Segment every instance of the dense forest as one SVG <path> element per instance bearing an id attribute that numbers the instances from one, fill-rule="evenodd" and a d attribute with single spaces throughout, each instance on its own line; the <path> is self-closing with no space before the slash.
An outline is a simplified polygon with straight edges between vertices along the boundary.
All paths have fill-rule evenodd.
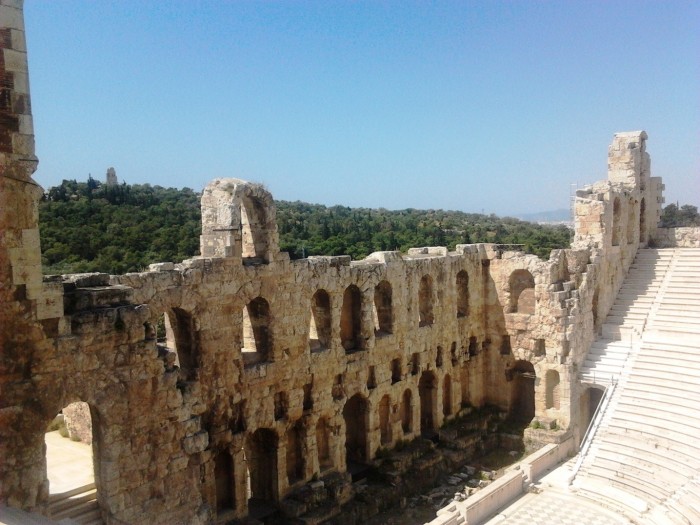
<path id="1" fill-rule="evenodd" d="M 200 225 L 199 194 L 188 188 L 177 189 L 146 185 L 105 185 L 89 177 L 87 183 L 68 180 L 46 192 L 39 208 L 44 274 L 98 271 L 116 274 L 142 270 L 150 263 L 181 260 L 198 254 Z M 301 202 L 276 201 L 281 250 L 289 252 L 293 259 L 314 255 L 331 255 L 348 254 L 358 260 L 378 250 L 406 250 L 411 247 L 428 246 L 447 246 L 453 250 L 456 244 L 486 242 L 523 245 L 525 251 L 546 257 L 552 249 L 569 246 L 572 231 L 564 226 L 549 226 L 530 223 L 516 219 L 454 211 L 408 209 L 396 211 L 310 204 Z"/>

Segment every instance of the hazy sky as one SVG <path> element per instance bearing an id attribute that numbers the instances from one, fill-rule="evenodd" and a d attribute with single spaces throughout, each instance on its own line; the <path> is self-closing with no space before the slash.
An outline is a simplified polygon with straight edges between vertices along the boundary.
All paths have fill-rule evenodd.
<path id="1" fill-rule="evenodd" d="M 46 187 L 67 179 L 103 178 L 108 167 L 115 166 L 120 181 L 200 189 L 214 177 L 236 177 L 265 183 L 275 198 L 352 206 L 396 208 L 439 208 L 511 214 L 567 207 L 572 184 L 589 183 L 606 177 L 607 147 L 616 131 L 646 129 L 653 175 L 665 178 L 667 202 L 700 204 L 700 2 L 653 1 L 365 2 L 264 2 L 105 0 L 26 0 L 25 12 L 37 154 L 41 160 L 35 178 Z"/>

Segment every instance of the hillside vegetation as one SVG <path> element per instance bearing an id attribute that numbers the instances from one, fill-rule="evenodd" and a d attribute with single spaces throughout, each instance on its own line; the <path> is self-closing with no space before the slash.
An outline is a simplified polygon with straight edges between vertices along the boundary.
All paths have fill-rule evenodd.
<path id="1" fill-rule="evenodd" d="M 104 185 L 91 178 L 86 182 L 67 180 L 46 192 L 39 208 L 44 274 L 100 271 L 115 274 L 144 270 L 150 263 L 168 261 L 177 262 L 197 254 L 201 229 L 199 201 L 200 195 L 189 188 L 177 189 L 147 185 Z M 546 258 L 552 249 L 570 246 L 571 230 L 564 226 L 544 226 L 514 219 L 453 211 L 408 209 L 396 211 L 310 204 L 301 202 L 276 201 L 281 250 L 289 252 L 293 259 L 314 255 L 333 255 L 348 254 L 358 260 L 378 250 L 406 250 L 411 247 L 428 246 L 447 246 L 453 250 L 456 244 L 484 242 L 524 245 L 524 250 Z"/>

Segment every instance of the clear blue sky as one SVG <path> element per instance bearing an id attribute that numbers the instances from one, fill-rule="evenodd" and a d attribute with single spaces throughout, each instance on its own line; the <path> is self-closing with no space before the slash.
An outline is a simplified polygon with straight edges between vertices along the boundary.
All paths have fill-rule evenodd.
<path id="1" fill-rule="evenodd" d="M 265 183 L 277 199 L 384 208 L 439 208 L 511 214 L 567 207 L 572 183 L 590 183 L 606 176 L 607 147 L 615 131 L 646 129 L 653 175 L 665 178 L 667 200 L 700 205 L 700 2 L 655 1 L 365 2 L 265 2 L 101 0 L 26 0 L 25 11 L 37 153 L 41 161 L 35 179 L 46 187 L 67 179 L 103 178 L 108 167 L 115 166 L 120 181 L 202 189 L 214 177 L 236 177 Z"/>

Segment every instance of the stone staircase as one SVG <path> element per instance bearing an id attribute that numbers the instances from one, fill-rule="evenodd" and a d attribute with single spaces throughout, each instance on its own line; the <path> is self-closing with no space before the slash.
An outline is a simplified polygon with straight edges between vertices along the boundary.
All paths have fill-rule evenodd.
<path id="1" fill-rule="evenodd" d="M 664 283 L 669 267 L 673 264 L 675 250 L 639 250 L 634 262 L 630 267 L 628 274 L 602 327 L 602 337 L 595 341 L 589 350 L 581 371 L 581 380 L 585 383 L 607 385 L 621 378 L 624 366 L 633 350 L 635 343 L 639 341 L 660 290 Z"/>
<path id="2" fill-rule="evenodd" d="M 51 495 L 49 501 L 49 515 L 52 520 L 62 523 L 69 523 L 79 525 L 103 525 L 103 523 L 97 500 L 97 495 L 94 483 L 62 493 Z"/>
<path id="3" fill-rule="evenodd" d="M 574 482 L 580 493 L 635 517 L 639 521 L 660 524 L 699 524 L 700 517 L 700 249 L 675 249 L 671 250 L 642 250 L 635 261 L 636 269 L 629 276 L 635 283 L 626 283 L 616 304 L 620 326 L 624 326 L 624 316 L 635 313 L 629 320 L 640 328 L 641 340 L 634 344 L 633 357 L 615 371 L 620 379 L 612 402 L 603 417 Z M 590 377 L 600 362 L 611 375 L 612 361 L 603 354 L 597 359 L 595 350 L 585 372 Z M 644 275 L 650 280 L 647 286 L 637 277 Z M 667 267 L 663 277 L 659 271 L 661 266 Z M 655 295 L 650 303 L 648 289 Z M 626 301 L 635 295 L 637 300 Z"/>

